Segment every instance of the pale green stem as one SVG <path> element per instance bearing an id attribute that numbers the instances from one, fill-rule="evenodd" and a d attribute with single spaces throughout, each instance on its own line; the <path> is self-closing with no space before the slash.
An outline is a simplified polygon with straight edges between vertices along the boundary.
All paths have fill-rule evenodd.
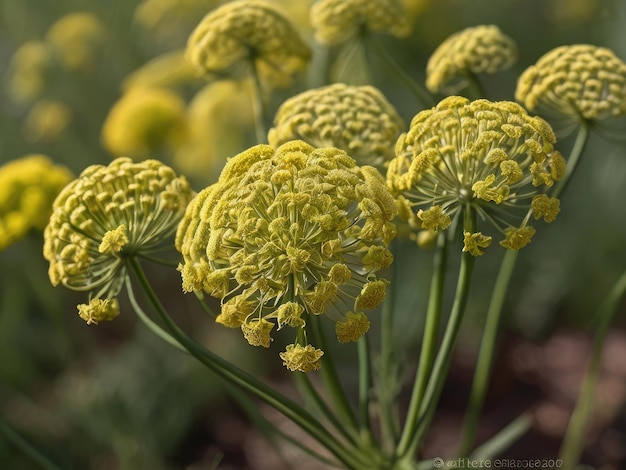
<path id="1" fill-rule="evenodd" d="M 43 470 L 61 470 L 61 468 L 48 459 L 45 455 L 22 436 L 7 422 L 0 416 L 0 437 L 2 437 L 31 461 Z"/>
<path id="2" fill-rule="evenodd" d="M 359 428 L 358 422 L 351 405 L 342 386 L 335 364 L 318 317 L 313 317 L 310 322 L 315 339 L 324 353 L 322 357 L 322 367 L 320 371 L 327 387 L 328 392 L 337 412 L 346 426 L 355 429 Z"/>
<path id="3" fill-rule="evenodd" d="M 370 417 L 370 396 L 372 383 L 371 378 L 371 361 L 369 347 L 367 337 L 365 336 L 359 339 L 357 343 L 358 352 L 359 384 L 359 417 L 362 437 L 369 443 L 373 442 L 373 438 Z"/>
<path id="4" fill-rule="evenodd" d="M 463 318 L 468 299 L 474 262 L 474 256 L 466 252 L 462 252 L 456 290 L 452 307 L 441 344 L 436 356 L 420 408 L 417 419 L 411 421 L 413 427 L 408 430 L 407 444 L 398 447 L 397 456 L 404 461 L 412 459 L 421 441 L 424 437 L 436 410 L 439 397 L 443 388 L 449 370 L 454 349 Z M 463 210 L 464 220 L 463 231 L 474 232 L 475 223 L 473 211 L 467 205 Z"/>
<path id="5" fill-rule="evenodd" d="M 597 312 L 599 323 L 595 334 L 591 358 L 587 370 L 579 395 L 577 403 L 572 415 L 564 437 L 559 456 L 563 460 L 563 470 L 573 470 L 577 466 L 584 444 L 586 425 L 595 400 L 595 392 L 599 377 L 604 343 L 612 320 L 622 299 L 626 293 L 626 271 L 621 276 L 614 285 L 611 291 L 599 308 Z"/>
<path id="6" fill-rule="evenodd" d="M 255 128 L 257 144 L 262 144 L 267 142 L 267 137 L 266 122 L 267 116 L 266 103 L 262 85 L 254 57 L 250 59 L 251 76 L 253 84 L 252 95 L 252 100 L 255 122 Z"/>
<path id="7" fill-rule="evenodd" d="M 484 88 L 476 75 L 472 72 L 469 71 L 464 74 L 464 76 L 467 82 L 468 88 L 471 94 L 471 99 L 477 99 L 486 98 L 486 93 Z"/>
<path id="8" fill-rule="evenodd" d="M 376 39 L 366 32 L 365 31 L 364 36 L 370 46 L 371 45 L 378 55 L 398 78 L 410 91 L 417 99 L 424 108 L 429 108 L 435 105 L 436 102 L 433 96 L 407 73 L 385 49 L 380 45 Z"/>
<path id="9" fill-rule="evenodd" d="M 492 459 L 498 456 L 506 450 L 531 428 L 533 420 L 531 414 L 527 412 L 517 417 L 516 419 L 509 423 L 494 436 L 474 451 L 471 455 L 471 459 Z"/>
<path id="10" fill-rule="evenodd" d="M 137 277 L 151 304 L 174 338 L 184 346 L 190 354 L 223 379 L 260 399 L 277 410 L 298 425 L 327 449 L 347 467 L 355 469 L 368 468 L 368 461 L 353 448 L 347 448 L 323 427 L 316 419 L 300 406 L 253 376 L 208 350 L 186 335 L 171 318 L 161 303 L 145 275 L 138 261 L 134 258 L 130 258 L 128 262 Z"/>
<path id="11" fill-rule="evenodd" d="M 448 241 L 445 232 L 439 232 L 437 240 L 437 246 L 433 261 L 433 274 L 430 288 L 429 299 L 425 320 L 419 361 L 408 410 L 406 420 L 397 450 L 401 456 L 407 451 L 414 436 L 426 388 L 432 370 L 439 333 L 441 318 L 441 312 L 447 262 Z"/>
<path id="12" fill-rule="evenodd" d="M 579 163 L 585 147 L 588 141 L 590 126 L 589 122 L 581 120 L 580 127 L 568 159 L 567 164 L 566 172 L 563 178 L 560 180 L 551 194 L 552 197 L 558 198 L 568 185 Z"/>
<path id="13" fill-rule="evenodd" d="M 470 394 L 468 409 L 466 413 L 460 448 L 458 456 L 466 456 L 473 446 L 480 416 L 484 402 L 489 378 L 502 309 L 508 288 L 514 269 L 519 250 L 506 250 L 496 281 L 486 316 L 486 320 L 478 354 L 472 387 Z"/>

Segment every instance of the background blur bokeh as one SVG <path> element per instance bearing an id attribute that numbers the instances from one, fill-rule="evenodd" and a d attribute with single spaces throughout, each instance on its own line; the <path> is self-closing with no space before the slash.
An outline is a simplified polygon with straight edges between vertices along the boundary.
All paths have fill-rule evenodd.
<path id="1" fill-rule="evenodd" d="M 0 165 L 31 154 L 43 154 L 76 174 L 92 163 L 107 163 L 114 157 L 159 158 L 187 176 L 198 191 L 214 180 L 225 159 L 255 144 L 249 83 L 198 79 L 181 57 L 188 35 L 205 14 L 223 1 L 212 0 L 0 0 Z M 221 460 L 220 468 L 288 468 L 250 427 L 249 422 L 214 376 L 154 337 L 126 310 L 115 322 L 88 327 L 74 312 L 85 296 L 50 286 L 42 254 L 42 231 L 33 230 L 0 252 L 0 416 L 63 468 L 128 469 L 204 469 Z M 626 265 L 626 209 L 623 202 L 626 183 L 626 124 L 611 122 L 613 141 L 593 133 L 578 172 L 562 201 L 562 211 L 556 223 L 541 228 L 530 246 L 522 251 L 505 311 L 503 339 L 482 434 L 489 435 L 526 406 L 536 410 L 534 432 L 511 451 L 530 457 L 554 457 L 589 353 L 594 311 Z M 609 48 L 626 60 L 626 1 L 610 0 L 405 0 L 415 13 L 413 34 L 407 38 L 380 37 L 381 43 L 414 78 L 423 84 L 426 60 L 447 36 L 473 24 L 495 24 L 518 43 L 519 59 L 513 69 L 481 79 L 490 99 L 513 99 L 517 76 L 548 50 L 564 44 L 588 43 Z M 626 454 L 626 306 L 622 305 L 607 345 L 597 408 L 583 461 L 598 468 L 613 468 Z M 425 453 L 440 456 L 450 449 L 465 402 L 479 330 L 502 253 L 494 248 L 479 261 L 457 360 Z M 236 333 L 215 325 L 181 294 L 178 274 L 164 269 L 151 274 L 183 325 L 214 350 L 282 387 L 289 379 L 272 353 L 254 351 Z M 399 259 L 402 280 L 397 286 L 402 305 L 396 325 L 398 342 L 409 352 L 398 359 L 408 374 L 416 364 L 417 338 L 402 333 L 419 328 L 423 320 L 417 315 L 428 289 L 430 254 L 414 247 L 414 258 Z M 370 58 L 371 78 L 408 123 L 420 106 L 375 56 Z M 309 43 L 314 43 L 306 0 L 268 0 L 284 9 Z M 35 468 L 9 442 L 0 437 L 0 469 Z M 305 89 L 317 79 L 314 69 L 305 76 L 272 94 L 270 114 L 288 97 Z M 145 106 L 161 127 L 142 128 L 145 110 L 128 110 L 111 132 L 102 131 L 124 99 L 126 107 Z M 557 146 L 566 156 L 574 139 L 562 138 Z M 340 361 L 350 378 L 350 352 Z"/>

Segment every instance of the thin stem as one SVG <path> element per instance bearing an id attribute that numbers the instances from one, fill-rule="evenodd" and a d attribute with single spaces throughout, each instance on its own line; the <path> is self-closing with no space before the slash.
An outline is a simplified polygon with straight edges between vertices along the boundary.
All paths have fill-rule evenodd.
<path id="1" fill-rule="evenodd" d="M 396 61 L 378 42 L 371 34 L 364 32 L 364 37 L 373 48 L 379 56 L 387 65 L 396 76 L 403 82 L 424 108 L 428 108 L 435 105 L 435 100 L 430 93 L 411 77 L 407 73 Z"/>
<path id="2" fill-rule="evenodd" d="M 441 311 L 447 264 L 447 258 L 448 244 L 445 232 L 439 232 L 437 242 L 437 246 L 433 261 L 433 275 L 431 283 L 419 361 L 415 380 L 412 391 L 406 420 L 398 447 L 398 452 L 401 456 L 406 452 L 414 435 L 426 387 L 432 370 L 439 333 L 441 318 Z"/>
<path id="3" fill-rule="evenodd" d="M 372 430 L 369 411 L 370 407 L 371 377 L 371 361 L 367 337 L 365 336 L 359 339 L 357 343 L 358 352 L 359 386 L 359 418 L 362 436 L 369 442 L 373 442 Z"/>
<path id="4" fill-rule="evenodd" d="M 404 460 L 412 458 L 418 446 L 425 435 L 436 410 L 438 400 L 444 385 L 451 362 L 453 352 L 461 325 L 468 299 L 474 262 L 474 256 L 466 252 L 462 252 L 455 296 L 451 311 L 441 344 L 436 357 L 419 411 L 419 415 L 413 428 L 409 430 L 409 444 L 398 448 L 398 456 Z M 470 207 L 464 207 L 464 224 L 463 229 L 470 232 L 474 231 L 475 223 L 474 219 L 475 215 Z"/>
<path id="5" fill-rule="evenodd" d="M 599 308 L 597 314 L 599 321 L 594 339 L 592 354 L 576 406 L 574 410 L 564 437 L 559 457 L 563 460 L 565 470 L 574 469 L 577 465 L 584 445 L 584 434 L 589 415 L 593 406 L 596 388 L 599 376 L 604 343 L 612 320 L 621 300 L 626 293 L 626 271 L 617 281 L 609 294 Z"/>
<path id="6" fill-rule="evenodd" d="M 194 291 L 195 296 L 203 311 L 208 314 L 213 318 L 215 319 L 217 316 L 215 313 L 209 306 L 204 299 L 203 295 L 199 293 Z"/>
<path id="7" fill-rule="evenodd" d="M 138 261 L 134 258 L 130 258 L 129 263 L 147 296 L 151 304 L 174 338 L 178 341 L 195 357 L 203 364 L 223 379 L 257 397 L 283 414 L 299 426 L 319 442 L 347 467 L 355 469 L 368 468 L 368 462 L 353 448 L 348 448 L 327 431 L 316 419 L 300 406 L 253 376 L 208 350 L 187 336 L 172 319 L 164 308 L 146 277 Z"/>
<path id="8" fill-rule="evenodd" d="M 483 86 L 476 75 L 472 72 L 468 72 L 464 74 L 464 76 L 467 82 L 468 88 L 472 95 L 471 99 L 476 99 L 485 98 L 486 94 L 485 90 Z"/>
<path id="9" fill-rule="evenodd" d="M 466 456 L 473 446 L 480 416 L 484 402 L 492 365 L 495 346 L 502 309 L 507 292 L 517 259 L 518 250 L 506 250 L 496 281 L 486 316 L 485 324 L 478 355 L 467 412 L 466 413 L 461 442 L 459 456 Z"/>
<path id="10" fill-rule="evenodd" d="M 557 198 L 559 197 L 569 184 L 574 173 L 579 163 L 587 143 L 590 129 L 590 124 L 586 121 L 582 120 L 575 141 L 567 161 L 567 166 L 565 175 L 558 183 L 554 190 L 552 192 L 551 196 Z"/>
<path id="11" fill-rule="evenodd" d="M 61 467 L 58 466 L 51 461 L 13 428 L 4 418 L 0 417 L 0 436 L 4 437 L 11 444 L 20 451 L 34 463 L 44 470 L 61 470 Z"/>
<path id="12" fill-rule="evenodd" d="M 257 144 L 266 143 L 267 139 L 266 121 L 267 117 L 266 103 L 260 78 L 254 57 L 250 58 L 250 64 L 253 88 L 252 91 L 252 102 L 255 120 L 255 126 Z"/>
<path id="13" fill-rule="evenodd" d="M 326 384 L 327 388 L 336 410 L 342 419 L 345 425 L 358 430 L 358 422 L 350 403 L 343 388 L 329 348 L 318 317 L 313 317 L 310 322 L 314 336 L 320 347 L 324 352 L 324 356 L 322 356 L 322 365 L 321 372 Z"/>

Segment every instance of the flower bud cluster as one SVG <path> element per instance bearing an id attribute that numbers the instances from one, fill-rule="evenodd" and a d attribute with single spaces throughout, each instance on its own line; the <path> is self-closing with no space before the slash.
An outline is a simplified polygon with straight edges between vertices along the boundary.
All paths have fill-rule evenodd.
<path id="1" fill-rule="evenodd" d="M 172 235 L 188 204 L 194 194 L 184 177 L 178 177 L 172 169 L 155 160 L 146 160 L 137 164 L 126 158 L 118 158 L 107 166 L 93 165 L 85 169 L 78 178 L 64 188 L 54 202 L 52 215 L 44 233 L 44 258 L 50 262 L 49 276 L 53 285 L 61 284 L 73 290 L 90 292 L 90 304 L 79 306 L 79 315 L 89 323 L 112 319 L 120 312 L 115 298 L 120 292 L 126 273 L 125 258 L 149 253 L 159 248 L 168 237 Z"/>
<path id="2" fill-rule="evenodd" d="M 274 126 L 268 133 L 269 144 L 276 147 L 290 140 L 300 139 L 316 147 L 327 147 L 331 146 L 344 150 L 361 165 L 372 165 L 382 170 L 393 157 L 393 147 L 404 127 L 404 123 L 393 106 L 389 103 L 379 90 L 371 86 L 353 86 L 342 84 L 335 84 L 306 91 L 289 99 L 282 104 L 274 118 Z"/>
<path id="3" fill-rule="evenodd" d="M 565 159 L 554 148 L 556 138 L 550 126 L 542 118 L 530 116 L 519 104 L 507 101 L 495 102 L 484 100 L 470 101 L 463 97 L 453 96 L 444 99 L 434 108 L 420 112 L 412 120 L 409 131 L 401 136 L 397 143 L 395 159 L 391 161 L 387 174 L 388 187 L 397 197 L 400 217 L 410 222 L 414 227 L 436 231 L 447 229 L 460 209 L 469 206 L 477 215 L 480 222 L 487 222 L 505 236 L 499 244 L 510 249 L 519 249 L 529 243 L 536 230 L 526 224 L 531 215 L 549 222 L 553 221 L 559 210 L 558 200 L 542 193 L 565 174 Z M 478 256 L 491 241 L 491 237 L 480 232 L 464 233 L 464 250 Z"/>
<path id="4" fill-rule="evenodd" d="M 301 141 L 291 141 L 275 149 L 268 145 L 258 145 L 230 159 L 217 182 L 199 193 L 189 206 L 178 230 L 175 243 L 185 262 L 179 266 L 185 291 L 203 291 L 221 300 L 221 311 L 216 321 L 229 327 L 242 329 L 244 336 L 251 345 L 269 347 L 273 328 L 291 327 L 302 333 L 310 316 L 324 315 L 335 323 L 338 342 L 355 341 L 369 330 L 369 321 L 363 312 L 377 307 L 384 299 L 388 281 L 376 277 L 376 273 L 388 267 L 394 258 L 385 246 L 395 235 L 395 227 L 391 222 L 396 213 L 396 203 L 386 188 L 382 177 L 374 167 L 360 167 L 344 151 L 334 148 L 315 148 Z M 309 371 L 318 368 L 321 351 L 301 342 L 306 335 L 299 334 L 297 343 L 280 355 L 291 370 Z"/>

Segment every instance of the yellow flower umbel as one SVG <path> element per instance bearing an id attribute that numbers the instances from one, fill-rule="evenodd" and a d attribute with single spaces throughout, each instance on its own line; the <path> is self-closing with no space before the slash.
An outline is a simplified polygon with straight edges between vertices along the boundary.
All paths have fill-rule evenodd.
<path id="1" fill-rule="evenodd" d="M 554 149 L 556 138 L 550 126 L 542 118 L 530 116 L 519 104 L 507 101 L 495 102 L 484 100 L 471 101 L 454 95 L 443 100 L 434 108 L 420 112 L 413 118 L 408 133 L 402 135 L 397 143 L 395 159 L 391 161 L 387 175 L 388 186 L 398 199 L 400 217 L 410 222 L 415 227 L 437 231 L 447 229 L 461 208 L 469 208 L 477 215 L 479 224 L 486 222 L 505 235 L 500 244 L 508 249 L 520 249 L 531 241 L 535 229 L 527 225 L 531 216 L 551 222 L 559 212 L 559 201 L 542 193 L 565 174 L 565 161 L 559 152 Z M 491 236 L 472 231 L 464 233 L 464 249 L 477 257 L 490 244 Z"/>
<path id="2" fill-rule="evenodd" d="M 51 100 L 40 100 L 34 104 L 26 117 L 23 128 L 25 139 L 30 142 L 44 142 L 46 143 L 55 142 L 60 138 L 71 122 L 72 116 L 72 111 L 70 107 L 63 102 Z"/>
<path id="3" fill-rule="evenodd" d="M 46 37 L 47 42 L 52 45 L 60 57 L 63 64 L 70 70 L 90 70 L 97 62 L 97 55 L 104 42 L 105 36 L 105 28 L 102 22 L 94 14 L 83 12 L 73 12 L 65 15 L 55 22 L 48 31 Z"/>
<path id="4" fill-rule="evenodd" d="M 387 281 L 376 277 L 376 273 L 388 267 L 394 258 L 385 246 L 395 235 L 395 227 L 391 222 L 396 212 L 396 205 L 377 170 L 371 166 L 360 167 L 344 151 L 334 148 L 317 149 L 301 141 L 291 141 L 275 149 L 268 145 L 258 145 L 234 157 L 228 161 L 217 183 L 200 192 L 189 206 L 177 232 L 176 247 L 183 254 L 184 262 L 180 267 L 184 291 L 203 291 L 221 300 L 221 312 L 216 321 L 229 327 L 241 328 L 250 344 L 269 347 L 272 328 L 292 327 L 298 331 L 296 343 L 281 355 L 287 367 L 304 372 L 319 368 L 320 351 L 306 344 L 305 328 L 310 315 L 324 315 L 337 324 L 337 333 L 339 341 L 355 341 L 367 331 L 369 322 L 362 311 L 374 309 L 384 300 Z"/>
<path id="5" fill-rule="evenodd" d="M 125 93 L 139 89 L 155 88 L 160 89 L 193 83 L 199 80 L 194 69 L 185 58 L 184 49 L 180 49 L 162 54 L 145 63 L 126 77 L 122 84 L 122 88 Z"/>
<path id="6" fill-rule="evenodd" d="M 400 0 L 318 0 L 311 8 L 311 22 L 315 30 L 315 37 L 320 43 L 328 45 L 337 45 L 356 37 L 364 30 L 374 33 L 381 32 L 387 33 L 397 37 L 404 37 L 409 35 L 412 27 L 408 21 L 408 14 Z"/>
<path id="7" fill-rule="evenodd" d="M 351 86 L 343 84 L 335 84 L 306 91 L 287 100 L 280 106 L 274 119 L 274 126 L 268 133 L 269 144 L 276 147 L 290 140 L 300 139 L 316 147 L 334 147 L 344 150 L 361 165 L 371 165 L 383 169 L 393 156 L 393 147 L 398 137 L 404 128 L 404 123 L 396 111 L 379 90 L 371 86 Z"/>
<path id="8" fill-rule="evenodd" d="M 302 39 L 294 27 L 278 10 L 267 4 L 259 1 L 237 0 L 228 3 L 209 13 L 194 30 L 188 40 L 186 51 L 188 60 L 202 74 L 230 71 L 234 66 L 244 64 L 253 64 L 257 71 L 275 85 L 288 84 L 291 76 L 305 67 L 310 57 L 310 49 Z"/>
<path id="9" fill-rule="evenodd" d="M 515 98 L 528 109 L 550 113 L 556 117 L 567 118 L 576 122 L 583 120 L 602 120 L 614 117 L 620 117 L 626 115 L 626 64 L 609 49 L 583 44 L 558 47 L 548 52 L 533 65 L 526 69 L 518 79 Z"/>
<path id="10" fill-rule="evenodd" d="M 22 237 L 31 229 L 43 230 L 46 225 L 52 211 L 52 204 L 54 199 L 62 189 L 72 178 L 72 174 L 65 167 L 54 165 L 50 159 L 42 155 L 30 155 L 12 161 L 0 167 L 0 251 Z"/>
<path id="11" fill-rule="evenodd" d="M 160 248 L 173 233 L 187 206 L 194 194 L 184 177 L 178 177 L 172 169 L 155 160 L 146 160 L 137 164 L 126 158 L 117 158 L 109 166 L 93 165 L 84 170 L 79 177 L 64 188 L 55 200 L 52 215 L 44 233 L 44 258 L 50 262 L 49 275 L 51 282 L 55 286 L 61 284 L 73 290 L 89 292 L 90 303 L 78 305 L 79 315 L 90 324 L 113 319 L 120 313 L 116 297 L 120 291 L 126 275 L 126 257 L 147 255 Z"/>
<path id="12" fill-rule="evenodd" d="M 176 150 L 183 142 L 186 135 L 186 120 L 185 103 L 176 93 L 164 88 L 142 88 L 128 93 L 121 97 L 112 107 L 103 125 L 102 134 L 102 140 L 106 148 L 114 155 L 124 155 L 136 158 L 144 158 L 159 152 Z"/>
<path id="13" fill-rule="evenodd" d="M 48 44 L 42 41 L 28 41 L 20 46 L 11 58 L 7 78 L 7 91 L 9 95 L 14 101 L 22 103 L 28 103 L 33 101 L 41 95 L 45 88 L 47 82 L 56 62 L 53 48 Z"/>
<path id="14" fill-rule="evenodd" d="M 439 92 L 445 90 L 446 86 L 454 79 L 463 79 L 470 74 L 493 74 L 511 67 L 517 59 L 517 47 L 514 41 L 506 35 L 495 25 L 482 25 L 474 27 L 467 28 L 450 36 L 437 48 L 428 61 L 426 71 L 426 86 L 432 92 Z"/>

